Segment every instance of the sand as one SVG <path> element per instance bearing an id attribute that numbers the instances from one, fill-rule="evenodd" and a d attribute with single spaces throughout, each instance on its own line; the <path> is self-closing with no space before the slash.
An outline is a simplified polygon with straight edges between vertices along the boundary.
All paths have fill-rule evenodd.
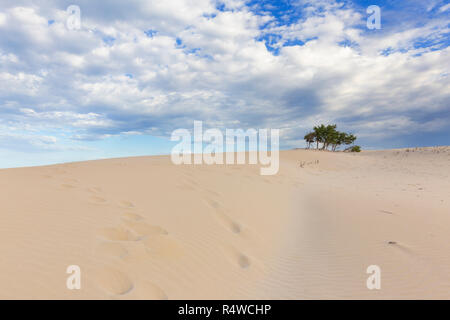
<path id="1" fill-rule="evenodd" d="M 450 147 L 436 147 L 380 151 L 367 151 L 357 154 L 302 150 L 281 151 L 280 172 L 273 176 L 260 176 L 259 165 L 173 165 L 168 156 L 140 157 L 92 161 L 37 167 L 0 170 L 0 299 L 352 299 L 450 299 Z M 81 269 L 81 290 L 68 290 L 66 268 L 75 264 Z M 381 270 L 381 290 L 368 290 L 366 268 L 377 264 Z"/>

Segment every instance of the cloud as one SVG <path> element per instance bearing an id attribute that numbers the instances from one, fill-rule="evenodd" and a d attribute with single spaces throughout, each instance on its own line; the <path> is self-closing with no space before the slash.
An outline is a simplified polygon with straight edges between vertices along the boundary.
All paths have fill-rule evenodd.
<path id="1" fill-rule="evenodd" d="M 172 130 L 184 127 L 191 128 L 193 119 L 204 120 L 207 127 L 282 128 L 282 146 L 299 146 L 306 130 L 320 122 L 336 123 L 359 134 L 367 144 L 375 143 L 376 137 L 418 131 L 434 126 L 436 132 L 444 129 L 439 119 L 448 119 L 450 106 L 448 26 L 445 14 L 449 6 L 422 7 L 432 15 L 418 24 L 410 17 L 419 17 L 415 10 L 402 12 L 403 22 L 395 24 L 391 18 L 396 9 L 382 7 L 383 29 L 373 31 L 365 29 L 366 9 L 354 2 L 338 3 L 334 1 L 297 1 L 286 7 L 276 3 L 264 5 L 258 2 L 191 0 L 157 1 L 110 1 L 106 4 L 93 1 L 78 1 L 81 11 L 81 30 L 68 30 L 66 25 L 68 1 L 49 1 L 38 6 L 32 1 L 2 1 L 0 17 L 0 127 L 3 132 L 21 132 L 25 148 L 48 148 L 48 144 L 34 137 L 53 135 L 56 139 L 51 145 L 76 144 L 82 141 L 101 140 L 116 135 L 143 134 L 169 137 Z M 7 140 L 19 138 L 0 138 L 0 147 L 13 148 Z"/>
<path id="2" fill-rule="evenodd" d="M 57 139 L 52 136 L 42 136 L 44 135 L 36 136 L 24 134 L 0 133 L 0 145 L 2 149 L 30 152 L 35 152 L 45 150 L 53 150 L 58 147 L 56 145 Z"/>
<path id="3" fill-rule="evenodd" d="M 450 3 L 445 5 L 444 5 L 441 7 L 439 9 L 440 12 L 445 12 L 450 9 Z"/>

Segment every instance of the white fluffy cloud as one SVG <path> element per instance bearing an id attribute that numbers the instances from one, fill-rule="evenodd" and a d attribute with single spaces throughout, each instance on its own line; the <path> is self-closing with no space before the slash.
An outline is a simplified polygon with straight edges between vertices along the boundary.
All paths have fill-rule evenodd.
<path id="1" fill-rule="evenodd" d="M 178 127 L 191 127 L 194 119 L 207 121 L 205 125 L 223 127 L 260 127 L 282 128 L 284 146 L 299 145 L 305 130 L 320 122 L 335 122 L 367 139 L 401 134 L 423 130 L 443 130 L 443 122 L 450 120 L 449 109 L 450 93 L 448 64 L 450 52 L 445 41 L 449 31 L 445 17 L 427 20 L 424 24 L 404 29 L 392 25 L 382 32 L 364 29 L 366 14 L 355 6 L 338 4 L 333 1 L 299 1 L 294 9 L 301 12 L 299 18 L 288 23 L 265 9 L 258 12 L 245 1 L 174 0 L 168 1 L 78 1 L 81 11 L 81 30 L 67 30 L 65 10 L 70 2 L 53 0 L 37 6 L 33 1 L 4 1 L 0 6 L 0 94 L 1 117 L 0 124 L 3 131 L 20 130 L 25 138 L 29 132 L 54 130 L 69 134 L 73 140 L 95 139 L 132 132 L 166 135 Z M 6 148 L 14 147 L 3 138 L 0 142 Z M 445 13 L 445 5 L 437 11 Z"/>

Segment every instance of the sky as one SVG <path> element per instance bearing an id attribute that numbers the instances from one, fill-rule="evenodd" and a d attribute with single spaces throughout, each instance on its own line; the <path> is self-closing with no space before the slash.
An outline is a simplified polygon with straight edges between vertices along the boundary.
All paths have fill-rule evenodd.
<path id="1" fill-rule="evenodd" d="M 37 165 L 93 159 L 170 153 L 174 143 L 169 141 L 172 131 L 181 128 L 192 129 L 194 120 L 203 121 L 204 128 L 280 129 L 281 149 L 304 147 L 303 136 L 317 124 L 337 124 L 338 129 L 354 133 L 363 149 L 450 145 L 450 4 L 449 0 L 368 1 L 294 0 L 275 1 L 215 0 L 114 0 L 46 1 L 0 0 L 0 168 Z M 372 4 L 380 7 L 381 29 L 369 29 L 367 9 Z M 72 4 L 80 9 L 79 29 L 67 9 Z"/>

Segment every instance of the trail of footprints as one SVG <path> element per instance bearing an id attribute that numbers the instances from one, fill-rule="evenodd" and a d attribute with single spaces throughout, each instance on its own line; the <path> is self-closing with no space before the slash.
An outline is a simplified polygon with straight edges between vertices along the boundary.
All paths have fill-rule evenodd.
<path id="1" fill-rule="evenodd" d="M 207 198 L 205 201 L 214 211 L 215 218 L 227 229 L 231 232 L 236 235 L 240 235 L 242 232 L 242 226 L 231 218 L 224 212 L 225 210 L 221 204 L 214 200 Z M 251 266 L 251 259 L 247 255 L 243 253 L 239 250 L 231 245 L 230 245 L 224 249 L 227 254 L 238 267 L 245 269 Z"/>
<path id="2" fill-rule="evenodd" d="M 182 254 L 181 246 L 176 240 L 170 237 L 168 231 L 161 227 L 147 223 L 142 216 L 134 212 L 135 206 L 132 202 L 124 200 L 118 203 L 119 207 L 128 210 L 121 215 L 119 223 L 115 226 L 100 228 L 97 232 L 98 242 L 95 249 L 95 254 L 101 258 L 105 258 L 105 266 L 97 269 L 95 273 L 96 284 L 106 293 L 112 297 L 128 297 L 146 299 L 168 299 L 167 294 L 157 285 L 149 281 L 134 282 L 129 275 L 122 271 L 117 266 L 111 265 L 110 258 L 126 261 L 130 254 L 127 245 L 134 244 L 143 245 L 149 258 L 164 259 L 176 258 Z M 221 196 L 216 191 L 202 188 L 193 178 L 190 173 L 185 173 L 185 183 L 177 186 L 180 190 L 203 191 L 205 203 L 213 210 L 214 217 L 229 231 L 236 235 L 240 235 L 242 231 L 242 226 L 227 215 L 225 209 L 217 200 Z M 245 269 L 251 267 L 251 258 L 230 244 L 223 249 L 232 262 L 240 268 Z M 103 190 L 99 187 L 91 187 L 86 189 L 90 194 L 88 202 L 95 205 L 106 205 L 111 203 L 103 195 Z M 63 178 L 63 183 L 59 184 L 62 189 L 68 190 L 77 188 L 78 180 L 70 178 Z M 57 174 L 64 174 L 68 171 L 58 169 Z M 54 177 L 48 174 L 48 178 Z"/>
<path id="3" fill-rule="evenodd" d="M 239 223 L 226 214 L 226 210 L 220 202 L 219 203 L 220 194 L 213 190 L 202 188 L 198 183 L 193 180 L 191 173 L 184 173 L 185 178 L 184 179 L 185 183 L 179 186 L 179 189 L 199 191 L 204 193 L 204 202 L 213 210 L 213 214 L 216 220 L 224 226 L 229 231 L 236 235 L 241 235 L 243 228 Z M 251 259 L 246 255 L 232 245 L 227 245 L 224 249 L 225 252 L 235 265 L 243 269 L 249 268 L 251 265 Z"/>
<path id="4" fill-rule="evenodd" d="M 117 226 L 111 227 L 105 227 L 99 230 L 97 234 L 99 241 L 96 249 L 96 253 L 101 256 L 117 258 L 123 260 L 127 258 L 130 253 L 125 246 L 134 243 L 144 246 L 149 257 L 158 258 L 166 258 L 171 255 L 177 256 L 173 253 L 181 253 L 178 243 L 169 237 L 167 231 L 163 228 L 159 226 L 148 224 L 142 216 L 133 212 L 125 212 L 121 217 L 121 221 Z M 98 285 L 107 293 L 112 296 L 123 296 L 129 294 L 133 294 L 132 298 L 153 299 L 168 299 L 166 293 L 154 283 L 147 281 L 133 282 L 127 274 L 113 267 L 108 266 L 99 270 L 96 276 Z M 133 203 L 126 201 L 120 201 L 119 206 L 130 209 L 134 207 Z"/>
<path id="5" fill-rule="evenodd" d="M 95 249 L 95 254 L 100 258 L 104 258 L 105 264 L 94 272 L 94 276 L 96 284 L 100 289 L 113 298 L 118 297 L 137 299 L 157 299 L 165 300 L 169 298 L 164 291 L 157 285 L 147 280 L 137 282 L 133 281 L 131 277 L 114 265 L 114 259 L 118 259 L 123 262 L 131 254 L 126 246 L 131 243 L 143 245 L 149 257 L 160 258 L 175 257 L 182 252 L 180 247 L 176 241 L 168 236 L 168 232 L 160 226 L 148 224 L 142 216 L 132 211 L 127 211 L 120 218 L 120 222 L 117 226 L 111 227 L 105 227 L 98 230 L 97 234 L 98 242 Z M 85 190 L 90 193 L 88 202 L 95 205 L 110 204 L 106 198 L 102 195 L 103 191 L 100 187 L 90 187 Z M 65 190 L 69 190 L 78 188 L 78 179 L 63 177 L 59 188 Z M 129 210 L 133 210 L 135 207 L 133 203 L 129 201 L 123 200 L 118 203 L 119 207 Z M 60 175 L 68 172 L 58 168 L 51 173 Z M 48 174 L 46 178 L 53 179 L 54 175 Z"/>

